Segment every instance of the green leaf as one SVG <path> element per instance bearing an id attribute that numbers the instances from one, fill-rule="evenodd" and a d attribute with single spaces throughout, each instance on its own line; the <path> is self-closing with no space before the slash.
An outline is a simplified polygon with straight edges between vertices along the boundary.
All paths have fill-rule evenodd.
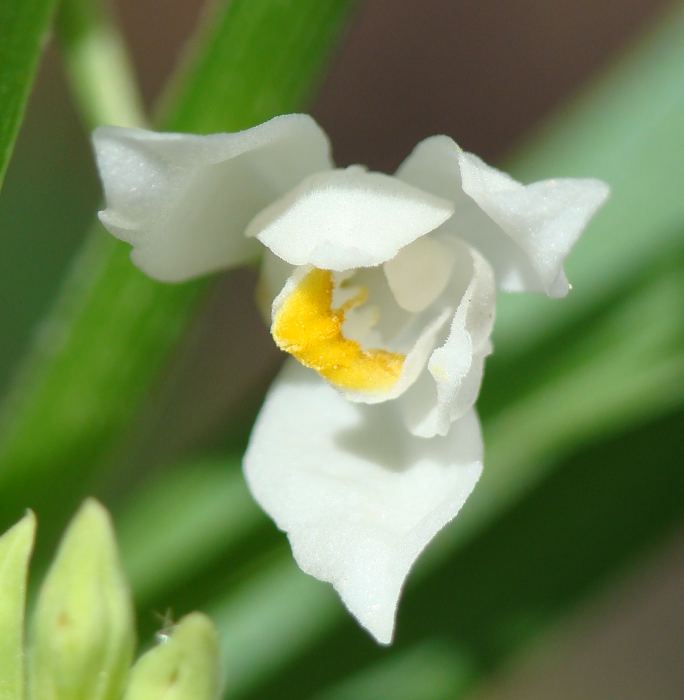
<path id="1" fill-rule="evenodd" d="M 128 247 L 97 231 L 89 240 L 77 260 L 3 408 L 0 450 L 0 503 L 32 502 L 46 519 L 69 510 L 82 490 L 85 478 L 117 440 L 146 397 L 170 351 L 182 333 L 206 284 L 162 285 L 149 280 L 129 263 Z M 353 4 L 352 0 L 304 0 L 277 2 L 270 0 L 235 0 L 219 3 L 205 29 L 189 66 L 184 69 L 159 123 L 163 128 L 190 131 L 233 130 L 300 107 L 309 93 Z M 40 487 L 44 477 L 59 473 L 62 499 Z"/>
<path id="2" fill-rule="evenodd" d="M 329 0 L 325 3 L 314 0 L 235 0 L 219 3 L 204 21 L 211 31 L 196 59 L 177 75 L 163 101 L 160 122 L 162 129 L 200 133 L 238 130 L 260 123 L 277 114 L 290 112 L 303 106 L 316 86 L 340 32 L 357 4 L 356 0 Z"/>
<path id="3" fill-rule="evenodd" d="M 0 537 L 0 700 L 24 700 L 24 678 L 25 674 L 24 651 L 24 625 L 28 566 L 35 534 L 35 517 L 29 512 L 23 519 Z"/>
<path id="4" fill-rule="evenodd" d="M 0 5 L 0 186 L 1 186 L 19 128 L 40 55 L 44 45 L 55 0 L 4 0 Z"/>
<path id="5" fill-rule="evenodd" d="M 266 523 L 266 519 L 249 494 L 239 467 L 239 459 L 231 457 L 181 463 L 178 467 L 139 486 L 136 492 L 128 497 L 117 512 L 118 533 L 126 570 L 129 576 L 136 600 L 142 609 L 156 608 L 163 609 L 169 600 L 176 599 L 169 592 L 186 585 L 196 590 L 206 578 L 212 579 L 211 572 L 205 577 L 200 573 L 216 563 L 232 560 L 240 544 Z"/>

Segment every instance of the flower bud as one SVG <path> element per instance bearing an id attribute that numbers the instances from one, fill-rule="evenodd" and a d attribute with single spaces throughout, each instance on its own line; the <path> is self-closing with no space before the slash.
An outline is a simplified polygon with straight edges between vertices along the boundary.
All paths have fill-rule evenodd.
<path id="1" fill-rule="evenodd" d="M 219 695 L 220 683 L 217 635 L 213 625 L 207 617 L 199 613 L 192 613 L 184 618 L 175 626 L 168 639 L 141 657 L 133 668 L 125 700 L 215 700 Z"/>
<path id="2" fill-rule="evenodd" d="M 25 606 L 27 571 L 35 533 L 35 517 L 29 512 L 22 520 L 0 537 L 0 699 L 5 700 L 24 700 L 24 641 L 23 637 Z"/>
<path id="3" fill-rule="evenodd" d="M 83 505 L 65 533 L 56 557 L 43 584 L 36 606 L 33 622 L 30 664 L 31 696 L 36 700 L 118 700 L 122 694 L 134 648 L 134 636 L 132 604 L 128 588 L 120 564 L 114 535 L 108 514 L 100 504 L 89 499 Z"/>

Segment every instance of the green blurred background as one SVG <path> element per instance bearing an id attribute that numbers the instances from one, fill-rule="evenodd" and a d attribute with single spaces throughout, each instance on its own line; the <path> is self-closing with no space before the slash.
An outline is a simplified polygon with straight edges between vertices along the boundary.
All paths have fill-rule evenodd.
<path id="1" fill-rule="evenodd" d="M 328 589 L 296 572 L 283 539 L 250 502 L 239 473 L 239 455 L 251 417 L 280 360 L 252 305 L 253 272 L 225 274 L 210 289 L 182 342 L 119 439 L 70 499 L 94 492 L 113 510 L 139 607 L 142 641 L 150 641 L 159 613 L 172 606 L 178 616 L 196 606 L 211 613 L 221 630 L 230 697 L 401 698 L 411 699 L 618 698 L 625 700 L 682 698 L 684 683 L 684 570 L 682 445 L 684 324 L 684 81 L 682 74 L 684 23 L 680 4 L 658 0 L 448 1 L 364 0 L 349 24 L 310 110 L 331 135 L 337 161 L 390 170 L 426 135 L 447 132 L 463 146 L 525 178 L 566 175 L 607 177 L 616 191 L 609 210 L 582 242 L 568 268 L 577 287 L 567 303 L 508 298 L 501 306 L 497 353 L 490 364 L 481 403 L 493 476 L 500 461 L 508 466 L 484 488 L 472 516 L 458 533 L 440 538 L 408 585 L 394 649 L 380 650 L 342 614 Z M 8 386 L 90 225 L 100 197 L 87 136 L 72 101 L 57 48 L 51 42 L 44 57 L 0 200 L 0 329 L 0 388 Z M 178 0 L 151 1 L 119 0 L 114 6 L 134 59 L 145 103 L 151 107 L 198 22 L 201 3 Z M 37 492 L 59 498 L 59 472 L 32 483 Z M 66 515 L 45 515 L 42 538 L 53 542 Z M 31 503 L 17 502 L 10 519 Z M 489 519 L 489 498 L 498 512 Z"/>

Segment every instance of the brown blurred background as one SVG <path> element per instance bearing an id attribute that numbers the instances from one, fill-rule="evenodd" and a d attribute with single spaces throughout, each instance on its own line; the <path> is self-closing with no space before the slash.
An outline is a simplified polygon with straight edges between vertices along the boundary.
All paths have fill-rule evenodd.
<path id="1" fill-rule="evenodd" d="M 392 170 L 420 139 L 435 133 L 448 133 L 463 146 L 494 162 L 510 150 L 632 41 L 645 32 L 670 2 L 657 0 L 363 0 L 311 110 L 331 135 L 338 163 L 363 162 L 376 169 Z M 622 586 L 590 604 L 477 695 L 478 700 L 557 699 L 675 700 L 684 696 L 684 532 L 634 574 L 626 575 Z M 229 414 L 245 386 L 275 368 L 276 357 L 253 308 L 246 308 L 236 292 L 252 282 L 248 272 L 220 282 L 173 370 L 173 392 L 184 392 L 193 414 L 159 396 L 146 421 L 161 424 L 159 442 L 144 447 L 158 458 L 208 431 Z M 29 203 L 30 187 L 41 174 L 22 172 L 22 162 L 42 161 L 44 173 L 71 168 L 79 158 L 86 175 L 77 182 L 44 183 L 50 196 L 60 200 L 70 237 L 50 242 L 36 251 L 29 264 L 46 266 L 45 290 L 55 286 L 94 209 L 98 193 L 87 144 L 67 99 L 55 53 L 49 53 L 34 95 L 7 186 L 14 209 L 0 212 L 0 218 L 22 217 L 27 226 L 40 226 L 40 212 Z M 118 0 L 117 8 L 136 63 L 146 103 L 152 105 L 201 14 L 200 0 Z M 48 291 L 27 289 L 21 301 L 27 330 L 50 299 Z M 5 348 L 7 366 L 27 342 L 28 332 L 19 328 Z M 225 368 L 249 363 L 252 371 L 241 373 L 242 384 Z M 232 330 L 238 326 L 250 342 L 234 344 Z M 45 114 L 49 113 L 55 127 L 45 127 Z"/>

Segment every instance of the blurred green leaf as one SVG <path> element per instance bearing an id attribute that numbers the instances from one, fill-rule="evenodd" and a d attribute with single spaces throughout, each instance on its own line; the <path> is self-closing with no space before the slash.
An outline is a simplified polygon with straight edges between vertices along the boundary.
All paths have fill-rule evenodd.
<path id="1" fill-rule="evenodd" d="M 86 477 L 117 440 L 148 394 L 169 352 L 185 327 L 205 284 L 165 285 L 152 282 L 130 264 L 127 247 L 96 231 L 78 257 L 51 314 L 38 335 L 33 351 L 24 364 L 3 409 L 0 451 L 0 498 L 2 517 L 12 517 L 12 504 L 29 502 L 40 509 L 43 520 L 68 512 L 87 486 Z M 299 107 L 311 89 L 353 4 L 353 0 L 300 0 L 274 3 L 270 0 L 235 0 L 218 3 L 196 42 L 194 55 L 175 87 L 159 125 L 164 129 L 192 131 L 237 129 Z M 40 488 L 56 473 L 61 497 L 56 499 L 53 488 Z"/>
<path id="2" fill-rule="evenodd" d="M 316 695 L 317 700 L 343 700 L 390 697 L 394 700 L 452 700 L 460 679 L 467 677 L 474 671 L 469 665 L 471 660 L 465 655 L 457 657 L 448 643 L 441 640 L 425 640 L 408 649 L 397 650 L 379 662 L 354 673 L 334 687 Z"/>
<path id="3" fill-rule="evenodd" d="M 203 133 L 238 130 L 255 125 L 277 114 L 286 113 L 302 107 L 317 84 L 327 61 L 343 27 L 357 4 L 357 0 L 329 0 L 325 3 L 314 0 L 233 0 L 229 2 L 219 2 L 205 18 L 205 28 L 210 29 L 212 36 L 204 42 L 194 61 L 188 64 L 173 78 L 162 102 L 159 123 L 163 130 Z"/>
<path id="4" fill-rule="evenodd" d="M 1 186 L 19 128 L 40 55 L 44 45 L 55 0 L 4 0 L 0 5 L 0 186 Z"/>
<path id="5" fill-rule="evenodd" d="M 24 636 L 26 593 L 28 567 L 35 534 L 35 517 L 29 512 L 23 519 L 0 537 L 0 700 L 24 700 L 25 671 L 24 652 Z"/>
<path id="6" fill-rule="evenodd" d="M 118 531 L 126 569 L 138 604 L 144 608 L 150 605 L 163 609 L 175 599 L 168 591 L 187 585 L 194 589 L 202 585 L 201 571 L 217 561 L 234 563 L 234 554 L 241 542 L 266 523 L 266 519 L 249 494 L 239 467 L 239 459 L 234 457 L 209 459 L 181 464 L 176 468 L 140 485 L 136 492 L 130 495 L 117 513 Z"/>

